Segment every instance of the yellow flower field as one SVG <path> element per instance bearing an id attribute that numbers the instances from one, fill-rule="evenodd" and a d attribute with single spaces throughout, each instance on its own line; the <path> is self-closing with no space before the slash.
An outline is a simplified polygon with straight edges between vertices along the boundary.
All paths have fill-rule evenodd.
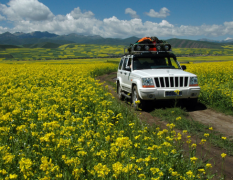
<path id="1" fill-rule="evenodd" d="M 217 106 L 220 106 L 224 108 L 231 109 L 233 108 L 233 61 L 228 61 L 230 62 L 224 62 L 204 63 L 188 64 L 187 67 L 187 71 L 195 74 L 198 76 L 199 84 L 201 88 L 200 100 L 206 104 Z"/>
<path id="2" fill-rule="evenodd" d="M 184 157 L 180 149 L 183 135 L 174 131 L 174 124 L 167 124 L 168 129 L 162 130 L 158 128 L 151 131 L 145 126 L 141 125 L 136 116 L 120 106 L 113 98 L 111 94 L 98 81 L 93 78 L 96 74 L 105 71 L 114 71 L 118 66 L 110 63 L 93 62 L 88 64 L 79 62 L 70 64 L 40 63 L 0 64 L 0 163 L 0 179 L 7 179 L 130 179 L 176 179 L 192 179 L 196 177 L 202 179 L 209 176 L 208 168 L 195 158 L 195 147 L 190 149 L 192 159 Z"/>

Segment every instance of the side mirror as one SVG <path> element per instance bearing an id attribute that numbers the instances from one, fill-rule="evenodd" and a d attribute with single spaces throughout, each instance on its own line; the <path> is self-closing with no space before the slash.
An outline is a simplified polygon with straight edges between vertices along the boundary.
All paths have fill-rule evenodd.
<path id="1" fill-rule="evenodd" d="M 186 70 L 187 69 L 185 65 L 183 65 L 180 67 L 184 70 Z"/>
<path id="2" fill-rule="evenodd" d="M 125 70 L 127 71 L 131 71 L 131 70 L 130 66 L 126 66 Z"/>

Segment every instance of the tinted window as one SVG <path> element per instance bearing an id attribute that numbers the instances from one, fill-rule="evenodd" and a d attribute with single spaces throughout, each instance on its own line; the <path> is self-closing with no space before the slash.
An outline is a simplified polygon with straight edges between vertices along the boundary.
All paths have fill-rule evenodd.
<path id="1" fill-rule="evenodd" d="M 119 64 L 118 70 L 119 69 L 121 69 L 123 62 L 124 59 L 122 58 Z"/>
<path id="2" fill-rule="evenodd" d="M 124 71 L 128 60 L 128 58 L 125 58 L 123 65 L 123 68 L 122 68 Z"/>
<path id="3" fill-rule="evenodd" d="M 154 58 L 134 58 L 133 63 L 133 68 L 134 70 L 145 69 L 180 69 L 180 68 L 176 60 L 170 57 L 158 57 Z"/>
<path id="4" fill-rule="evenodd" d="M 131 67 L 131 64 L 132 58 L 129 58 L 129 60 L 127 64 L 127 66 Z"/>

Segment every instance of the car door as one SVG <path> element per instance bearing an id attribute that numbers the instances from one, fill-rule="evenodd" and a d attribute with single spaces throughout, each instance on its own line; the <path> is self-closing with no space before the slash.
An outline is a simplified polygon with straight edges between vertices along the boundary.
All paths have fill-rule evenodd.
<path id="1" fill-rule="evenodd" d="M 122 86 L 123 73 L 122 66 L 123 68 L 124 61 L 124 57 L 122 57 L 118 67 L 117 75 L 118 81 L 119 79 Z"/>
<path id="2" fill-rule="evenodd" d="M 128 60 L 130 59 L 129 57 L 125 57 L 125 58 L 122 69 L 123 74 L 122 77 L 122 82 L 123 80 L 122 87 L 123 89 L 128 92 L 131 92 L 130 87 L 131 87 L 129 81 L 129 77 L 131 73 L 131 71 L 125 70 L 127 69 L 125 68 L 130 66 L 130 64 L 128 64 L 132 62 Z"/>
<path id="3" fill-rule="evenodd" d="M 131 75 L 132 69 L 128 70 L 126 70 L 125 77 L 125 85 L 127 89 L 128 92 L 131 92 L 132 81 L 130 80 L 132 79 Z M 132 59 L 130 56 L 127 62 L 126 67 L 128 67 L 132 68 L 131 63 L 132 63 Z"/>

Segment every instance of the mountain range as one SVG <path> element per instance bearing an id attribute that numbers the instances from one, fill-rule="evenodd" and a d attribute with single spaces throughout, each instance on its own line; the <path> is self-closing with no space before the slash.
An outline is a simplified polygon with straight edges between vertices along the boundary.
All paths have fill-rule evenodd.
<path id="1" fill-rule="evenodd" d="M 41 43 L 44 46 L 48 46 L 54 48 L 64 44 L 76 43 L 81 44 L 88 44 L 109 45 L 127 45 L 135 43 L 139 38 L 134 36 L 125 39 L 115 38 L 104 38 L 98 35 L 88 35 L 90 36 L 77 34 L 74 33 L 66 35 L 58 35 L 53 33 L 36 31 L 29 33 L 18 32 L 14 33 L 6 32 L 0 35 L 0 45 L 12 45 L 28 47 L 41 47 Z M 173 38 L 165 40 L 173 46 L 171 47 L 188 48 L 218 48 L 216 49 L 222 48 L 221 46 L 225 44 L 233 44 L 233 39 L 229 38 L 225 40 L 221 41 L 214 41 L 207 39 L 192 40 L 184 39 Z"/>
<path id="2" fill-rule="evenodd" d="M 213 40 L 205 38 L 201 38 L 203 39 L 199 39 L 198 41 L 203 41 L 210 42 L 223 43 L 233 43 L 233 38 L 227 38 L 224 40 Z"/>

